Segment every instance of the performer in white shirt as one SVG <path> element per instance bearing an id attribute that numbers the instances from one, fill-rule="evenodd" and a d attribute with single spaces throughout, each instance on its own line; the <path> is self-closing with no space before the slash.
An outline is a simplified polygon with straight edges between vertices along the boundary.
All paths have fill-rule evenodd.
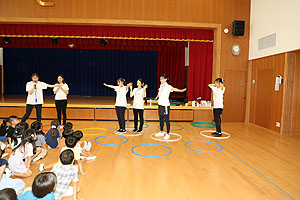
<path id="1" fill-rule="evenodd" d="M 60 73 L 57 77 L 57 87 L 56 85 L 53 89 L 53 91 L 55 95 L 55 102 L 57 113 L 57 121 L 58 119 L 60 126 L 61 124 L 61 113 L 63 116 L 63 126 L 66 122 L 66 118 L 67 118 L 66 114 L 67 102 L 67 96 L 69 93 L 69 88 L 67 84 L 64 80 L 64 76 L 61 74 Z"/>
<path id="2" fill-rule="evenodd" d="M 156 133 L 155 136 L 158 137 L 164 137 L 162 138 L 166 140 L 170 139 L 170 134 L 169 136 L 170 130 L 170 123 L 169 119 L 170 109 L 170 105 L 169 98 L 170 92 L 185 92 L 186 90 L 186 88 L 182 89 L 178 89 L 173 87 L 170 85 L 169 84 L 169 78 L 166 74 L 162 74 L 160 77 L 160 81 L 161 83 L 158 94 L 156 98 L 156 99 L 159 98 L 158 103 L 158 109 L 160 124 L 160 132 Z M 166 122 L 167 130 L 167 134 L 164 134 L 163 130 L 164 124 L 164 122 Z"/>
<path id="3" fill-rule="evenodd" d="M 126 133 L 125 124 L 125 116 L 124 118 L 126 108 L 127 106 L 127 100 L 126 95 L 130 86 L 133 84 L 131 83 L 130 83 L 126 85 L 126 80 L 123 78 L 119 78 L 117 81 L 118 86 L 109 85 L 103 82 L 104 86 L 114 89 L 116 92 L 116 104 L 115 102 L 116 112 L 119 124 L 119 129 L 115 132 L 118 133 Z"/>
<path id="4" fill-rule="evenodd" d="M 144 82 L 140 77 L 137 81 L 137 88 L 134 88 L 132 91 L 132 85 L 130 88 L 130 95 L 131 99 L 133 96 L 133 104 L 134 122 L 134 128 L 133 132 L 136 133 L 141 133 L 143 129 L 144 121 L 143 112 L 144 114 L 144 99 L 146 95 L 146 90 L 148 86 L 143 84 L 145 83 Z M 138 130 L 138 128 L 138 115 L 140 119 L 140 125 Z"/>
<path id="5" fill-rule="evenodd" d="M 31 113 L 34 106 L 36 109 L 37 121 L 41 121 L 41 114 L 42 104 L 44 103 L 43 96 L 43 90 L 48 88 L 48 87 L 52 88 L 56 85 L 50 85 L 46 83 L 39 81 L 39 77 L 38 73 L 33 73 L 31 76 L 32 81 L 26 83 L 26 92 L 28 92 L 28 94 L 26 104 L 26 112 L 23 117 L 21 122 L 25 122 L 27 120 Z"/>
<path id="6" fill-rule="evenodd" d="M 223 108 L 223 97 L 225 90 L 224 83 L 223 85 L 224 80 L 221 78 L 217 78 L 214 84 L 210 84 L 208 85 L 211 89 L 213 92 L 213 101 L 214 105 L 213 107 L 214 121 L 216 124 L 216 132 L 215 132 L 211 134 L 217 137 L 218 137 L 222 136 L 221 125 L 221 120 L 220 115 L 222 114 Z"/>

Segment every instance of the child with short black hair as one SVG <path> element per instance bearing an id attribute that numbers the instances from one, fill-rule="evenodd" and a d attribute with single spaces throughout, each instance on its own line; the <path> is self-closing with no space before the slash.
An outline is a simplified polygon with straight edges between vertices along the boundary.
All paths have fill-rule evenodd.
<path id="1" fill-rule="evenodd" d="M 60 132 L 58 128 L 59 124 L 60 123 L 56 120 L 53 120 L 51 123 L 51 129 L 49 129 L 45 136 L 47 145 L 49 146 L 47 147 L 53 148 L 57 148 L 60 141 Z"/>
<path id="2" fill-rule="evenodd" d="M 32 175 L 32 171 L 29 169 L 32 159 L 33 153 L 35 150 L 34 131 L 30 129 L 27 129 L 23 135 L 22 134 L 21 143 L 15 148 L 14 148 L 12 153 L 8 161 L 10 170 L 14 173 L 15 176 L 24 177 L 28 177 Z"/>
<path id="3" fill-rule="evenodd" d="M 8 119 L 4 119 L 2 125 L 1 123 L 0 132 L 0 141 L 3 142 L 8 142 L 7 137 L 7 132 L 9 128 L 11 125 L 9 119 L 7 118 Z"/>
<path id="4" fill-rule="evenodd" d="M 17 195 L 14 189 L 10 188 L 6 188 L 2 190 L 0 190 L 0 199 L 3 200 L 17 200 Z"/>
<path id="5" fill-rule="evenodd" d="M 84 147 L 82 148 L 81 146 L 82 142 L 80 141 L 83 137 L 83 132 L 79 130 L 78 130 L 74 132 L 73 136 L 78 140 L 77 144 L 75 148 L 76 149 L 80 152 L 81 158 L 82 159 L 90 160 L 98 158 L 96 156 L 92 156 L 90 152 L 89 152 L 91 148 L 91 142 L 88 142 L 88 144 L 85 140 L 84 143 Z"/>
<path id="6" fill-rule="evenodd" d="M 59 152 L 61 152 L 62 148 L 66 146 L 66 145 L 65 141 L 67 137 L 72 136 L 74 132 L 73 129 L 67 129 L 63 131 L 61 141 L 60 139 L 59 146 Z"/>
<path id="7" fill-rule="evenodd" d="M 31 130 L 32 128 L 35 132 L 35 136 L 36 152 L 34 156 L 33 157 L 33 161 L 35 162 L 43 158 L 47 155 L 47 150 L 46 143 L 44 135 L 45 135 L 43 131 L 42 130 L 43 126 L 41 122 L 39 121 L 34 121 L 31 125 Z"/>
<path id="8" fill-rule="evenodd" d="M 57 181 L 56 175 L 52 172 L 44 172 L 39 174 L 34 178 L 34 180 L 32 186 L 32 190 L 28 191 L 25 192 L 18 197 L 18 200 L 54 200 L 54 191 L 56 187 Z"/>
<path id="9" fill-rule="evenodd" d="M 65 196 L 69 196 L 73 195 L 74 199 L 77 199 L 77 193 L 79 189 L 78 184 L 78 167 L 72 164 L 74 160 L 74 153 L 71 149 L 67 149 L 62 151 L 60 155 L 60 159 L 61 165 L 55 165 L 53 169 L 50 171 L 57 175 L 57 182 L 56 189 L 54 193 L 55 197 L 55 200 L 59 200 L 63 197 Z M 73 187 L 69 185 L 73 182 Z"/>
<path id="10" fill-rule="evenodd" d="M 7 130 L 7 137 L 8 143 L 8 147 L 11 147 L 12 146 L 13 134 L 14 136 L 16 126 L 19 122 L 19 120 L 17 116 L 10 116 L 9 119 L 9 121 L 11 125 Z"/>

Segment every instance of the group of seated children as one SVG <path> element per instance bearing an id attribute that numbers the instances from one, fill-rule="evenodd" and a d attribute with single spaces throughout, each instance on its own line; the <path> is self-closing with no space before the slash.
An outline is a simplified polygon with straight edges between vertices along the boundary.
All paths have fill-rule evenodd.
<path id="1" fill-rule="evenodd" d="M 26 122 L 20 122 L 16 116 L 11 116 L 5 120 L 1 126 L 0 147 L 0 200 L 3 195 L 8 197 L 12 195 L 12 198 L 2 198 L 5 199 L 16 199 L 16 194 L 18 199 L 43 199 L 47 200 L 52 199 L 60 199 L 65 196 L 73 196 L 77 200 L 77 192 L 79 191 L 78 182 L 78 172 L 80 171 L 81 175 L 86 175 L 82 167 L 82 161 L 94 159 L 97 157 L 90 154 L 91 142 L 81 142 L 83 135 L 82 131 L 73 131 L 73 124 L 69 122 L 64 125 L 64 130 L 61 138 L 59 128 L 59 124 L 57 120 L 52 121 L 50 130 L 44 135 L 42 122 L 37 121 L 33 122 L 30 127 Z M 52 172 L 43 172 L 36 176 L 32 184 L 32 188 L 24 193 L 25 184 L 22 179 L 11 178 L 11 176 L 24 178 L 33 175 L 30 166 L 32 161 L 36 162 L 46 156 L 48 148 L 58 148 L 60 153 L 58 162 L 45 166 L 42 162 L 38 170 L 43 171 L 48 169 Z M 8 160 L 3 159 L 7 154 L 5 156 L 5 148 L 11 148 L 12 152 Z M 73 187 L 69 185 L 73 182 Z M 6 146 L 5 142 L 9 143 Z M 81 147 L 82 143 L 85 146 Z"/>

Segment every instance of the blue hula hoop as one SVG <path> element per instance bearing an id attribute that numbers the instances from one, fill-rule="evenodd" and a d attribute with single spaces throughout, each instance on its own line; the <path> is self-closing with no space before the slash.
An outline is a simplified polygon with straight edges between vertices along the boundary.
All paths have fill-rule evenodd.
<path id="1" fill-rule="evenodd" d="M 185 147 L 191 150 L 199 152 L 208 153 L 215 153 L 220 151 L 224 149 L 223 148 L 222 145 L 212 142 L 206 141 L 190 141 L 185 143 Z M 186 145 L 190 143 L 194 143 L 197 142 L 208 143 L 216 145 L 220 147 L 221 147 L 221 149 L 214 151 L 210 151 L 200 150 L 194 149 L 190 147 L 189 147 Z"/>
<path id="2" fill-rule="evenodd" d="M 128 140 L 128 138 L 124 136 L 120 135 L 102 135 L 104 136 L 99 136 L 94 139 L 94 142 L 101 145 L 120 145 L 126 143 Z M 114 137 L 119 137 L 127 139 L 124 141 L 124 142 L 112 144 L 101 143 L 96 141 L 98 139 L 104 137 L 111 137 L 109 136 Z"/>
<path id="3" fill-rule="evenodd" d="M 172 151 L 173 150 L 169 147 L 165 145 L 157 144 L 139 144 L 141 145 L 137 145 L 131 148 L 133 149 L 131 149 L 132 153 L 133 153 L 139 156 L 146 157 L 161 157 L 169 155 Z M 164 147 L 170 150 L 169 151 L 169 152 L 165 154 L 153 156 L 140 154 L 135 152 L 134 150 L 136 147 L 143 146 L 147 146 L 145 145 L 159 146 Z"/>

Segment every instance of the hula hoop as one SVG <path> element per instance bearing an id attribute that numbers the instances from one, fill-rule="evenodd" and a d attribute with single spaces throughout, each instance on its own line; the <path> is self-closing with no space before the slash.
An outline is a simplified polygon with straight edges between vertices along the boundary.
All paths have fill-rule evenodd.
<path id="1" fill-rule="evenodd" d="M 101 134 L 106 134 L 108 131 L 108 129 L 102 128 L 84 128 L 79 130 L 82 130 L 80 131 L 89 130 L 103 130 L 104 132 L 92 134 L 84 134 L 84 136 L 87 135 L 92 135 L 93 136 Z"/>
<path id="2" fill-rule="evenodd" d="M 104 136 L 99 136 L 94 139 L 94 142 L 101 145 L 120 145 L 126 143 L 128 140 L 129 139 L 124 136 L 118 135 L 102 135 Z M 101 143 L 96 141 L 98 139 L 103 137 L 119 137 L 127 139 L 124 141 L 124 142 L 112 144 Z"/>
<path id="3" fill-rule="evenodd" d="M 201 135 L 207 138 L 218 139 L 226 139 L 230 138 L 230 134 L 225 132 L 222 132 L 222 134 L 228 135 L 224 137 L 218 137 L 210 136 L 202 133 L 212 133 L 216 132 L 213 130 L 206 130 L 204 131 L 200 131 L 200 135 Z"/>
<path id="4" fill-rule="evenodd" d="M 184 127 L 180 125 L 174 124 L 170 124 L 170 126 L 176 126 L 180 128 L 174 129 L 170 129 L 170 131 L 175 131 L 182 130 Z M 157 127 L 160 129 L 160 126 Z M 166 130 L 168 129 L 164 129 L 162 130 Z"/>
<path id="5" fill-rule="evenodd" d="M 146 157 L 161 157 L 169 155 L 172 151 L 173 150 L 169 147 L 165 145 L 157 144 L 139 144 L 141 145 L 137 145 L 131 148 L 133 149 L 131 149 L 132 153 L 133 153 L 139 156 Z M 134 150 L 136 147 L 143 146 L 147 146 L 145 145 L 150 146 L 150 145 L 155 146 L 159 146 L 169 149 L 169 152 L 165 154 L 153 156 L 140 154 L 135 152 Z"/>
<path id="6" fill-rule="evenodd" d="M 215 128 L 216 127 L 214 123 L 210 122 L 192 122 L 191 125 L 195 127 L 202 128 Z M 199 124 L 204 124 L 202 125 L 197 125 Z"/>
<path id="7" fill-rule="evenodd" d="M 116 135 L 120 135 L 129 137 L 140 136 L 144 134 L 143 130 L 142 132 L 141 132 L 137 134 L 131 134 L 123 133 L 119 133 L 115 132 Z"/>
<path id="8" fill-rule="evenodd" d="M 43 128 L 46 127 L 51 127 L 51 125 L 43 125 Z M 47 132 L 51 129 L 45 130 L 47 129 L 43 129 L 44 133 L 45 132 Z M 63 130 L 63 128 L 62 128 L 58 128 L 56 129 Z"/>
<path id="9" fill-rule="evenodd" d="M 199 152 L 208 153 L 215 153 L 220 151 L 223 150 L 223 147 L 219 144 L 207 141 L 190 141 L 185 143 L 185 147 L 191 150 Z M 221 147 L 221 149 L 214 151 L 210 151 L 200 150 L 194 149 L 190 147 L 189 147 L 186 145 L 190 143 L 194 143 L 197 142 L 208 143 L 216 145 L 220 147 Z"/>
<path id="10" fill-rule="evenodd" d="M 127 122 L 125 127 L 128 128 L 135 128 L 130 126 L 126 126 L 128 125 L 131 124 L 135 124 L 132 122 L 128 122 L 128 124 Z M 148 124 L 144 123 L 143 128 L 148 128 L 150 126 Z M 140 124 L 139 122 L 138 124 Z"/>
<path id="11" fill-rule="evenodd" d="M 173 140 L 169 139 L 168 140 L 160 139 L 153 136 L 157 133 L 153 133 L 151 136 L 151 139 L 158 141 L 167 142 L 173 142 L 178 141 L 182 139 L 182 136 L 180 134 L 172 133 L 168 133 L 171 135 L 179 136 L 179 138 L 177 139 L 171 139 Z"/>

